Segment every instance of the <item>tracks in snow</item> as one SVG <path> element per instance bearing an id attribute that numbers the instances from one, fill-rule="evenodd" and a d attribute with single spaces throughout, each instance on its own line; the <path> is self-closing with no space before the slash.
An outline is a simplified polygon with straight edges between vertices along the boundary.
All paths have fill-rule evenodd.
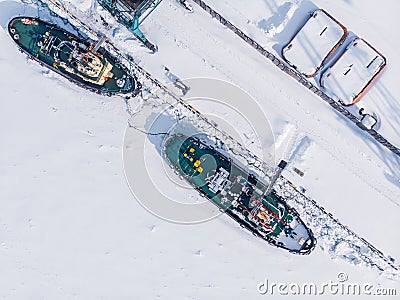
<path id="1" fill-rule="evenodd" d="M 317 237 L 321 244 L 331 255 L 338 256 L 356 263 L 363 263 L 369 266 L 374 267 L 388 276 L 393 277 L 399 276 L 399 268 L 381 252 L 346 226 L 342 224 L 313 200 L 304 195 L 289 181 L 282 176 L 277 183 L 276 190 L 287 199 L 288 203 L 306 218 L 306 222 L 314 229 Z M 225 132 L 217 128 L 215 123 L 208 119 L 184 100 L 178 97 L 159 81 L 132 60 L 121 53 L 111 42 L 107 41 L 105 46 L 124 63 L 128 65 L 142 83 L 147 92 L 156 94 L 156 90 L 162 90 L 161 95 L 156 95 L 161 101 L 179 109 L 188 116 L 190 120 L 197 124 L 199 128 L 212 133 L 223 141 L 231 151 L 246 159 L 250 166 L 270 178 L 273 172 L 271 167 L 256 156 Z M 99 39 L 99 34 L 70 12 L 67 7 L 59 0 L 40 0 L 57 13 L 60 13 L 74 25 L 79 27 L 89 35 Z M 286 67 L 282 62 L 249 38 L 230 23 L 229 28 L 265 56 L 271 60 L 280 68 L 296 79 L 296 72 Z M 325 98 L 323 93 L 300 78 L 298 80 L 340 112 L 344 109 L 340 106 L 336 107 Z M 228 22 L 206 5 L 200 0 L 193 0 L 226 26 Z M 349 119 L 356 118 L 346 115 Z"/>
<path id="2" fill-rule="evenodd" d="M 397 147 L 385 138 L 379 133 L 373 129 L 369 129 L 363 125 L 362 121 L 352 114 L 324 92 L 310 82 L 300 73 L 289 66 L 275 55 L 268 51 L 225 18 L 201 0 L 192 0 L 204 10 L 221 23 L 265 57 L 273 62 L 277 67 L 313 92 L 338 112 L 352 122 L 362 130 L 367 133 L 379 143 L 400 157 L 400 148 Z"/>

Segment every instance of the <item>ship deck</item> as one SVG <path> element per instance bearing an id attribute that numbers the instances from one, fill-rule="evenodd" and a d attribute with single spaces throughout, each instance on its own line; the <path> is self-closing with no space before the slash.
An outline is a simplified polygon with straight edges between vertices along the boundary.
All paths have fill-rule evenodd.
<path id="1" fill-rule="evenodd" d="M 234 209 L 242 212 L 244 217 L 250 222 L 254 219 L 263 220 L 262 224 L 267 230 L 269 237 L 276 237 L 280 235 L 286 225 L 292 222 L 293 218 L 286 207 L 278 197 L 273 193 L 266 196 L 262 193 L 267 189 L 266 185 L 258 181 L 254 175 L 250 175 L 237 165 L 232 163 L 228 158 L 196 141 L 191 139 L 185 139 L 185 137 L 177 137 L 165 148 L 166 156 L 173 162 L 178 162 L 177 166 L 181 169 L 186 176 L 187 180 L 203 193 L 214 203 L 228 213 L 233 213 Z M 259 206 L 263 207 L 258 212 L 254 211 L 254 207 Z M 223 170 L 228 171 L 224 177 L 228 180 L 223 181 L 225 172 Z"/>
<path id="2" fill-rule="evenodd" d="M 90 44 L 81 41 L 73 35 L 53 25 L 41 21 L 37 19 L 20 17 L 13 19 L 9 25 L 9 31 L 14 40 L 26 53 L 30 55 L 36 60 L 45 64 L 50 68 L 60 74 L 95 91 L 99 90 L 106 93 L 124 93 L 133 92 L 137 86 L 135 80 L 104 51 L 100 51 L 96 53 L 90 52 Z"/>
<path id="3" fill-rule="evenodd" d="M 238 163 L 227 157 L 211 146 L 193 137 L 189 138 L 183 135 L 176 134 L 165 138 L 163 152 L 172 167 L 179 171 L 196 189 L 242 226 L 271 244 L 299 254 L 308 254 L 315 248 L 315 240 L 311 232 L 301 220 L 297 212 L 288 206 L 273 190 L 270 194 L 266 195 L 267 185 L 248 172 Z"/>

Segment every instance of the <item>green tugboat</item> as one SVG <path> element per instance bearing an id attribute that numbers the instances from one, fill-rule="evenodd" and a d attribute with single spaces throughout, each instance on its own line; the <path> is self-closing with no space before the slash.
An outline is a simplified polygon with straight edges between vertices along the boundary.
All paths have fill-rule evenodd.
<path id="1" fill-rule="evenodd" d="M 71 81 L 80 86 L 100 94 L 109 95 L 135 93 L 140 89 L 140 85 L 133 76 L 129 75 L 128 71 L 120 64 L 116 60 L 116 59 L 100 45 L 105 41 L 105 37 L 102 38 L 95 44 L 90 41 L 84 41 L 76 36 L 56 26 L 45 22 L 37 18 L 25 17 L 16 17 L 9 22 L 8 26 L 9 34 L 19 47 L 21 51 L 25 53 L 34 60 L 67 78 Z"/>
<path id="2" fill-rule="evenodd" d="M 309 254 L 315 247 L 316 242 L 311 231 L 304 224 L 296 211 L 288 206 L 280 196 L 273 190 L 267 194 L 267 185 L 259 180 L 253 175 L 248 173 L 236 163 L 197 137 L 189 137 L 179 134 L 173 134 L 166 137 L 163 143 L 163 154 L 171 167 L 178 171 L 194 188 L 237 222 L 256 236 L 260 237 L 272 245 L 288 250 L 292 253 L 303 254 Z"/>

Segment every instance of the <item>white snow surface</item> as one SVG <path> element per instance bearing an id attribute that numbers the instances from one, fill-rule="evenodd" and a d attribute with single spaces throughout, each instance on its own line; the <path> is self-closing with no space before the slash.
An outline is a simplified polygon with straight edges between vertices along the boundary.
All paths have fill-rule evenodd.
<path id="1" fill-rule="evenodd" d="M 0 299 L 260 299 L 270 296 L 257 293 L 257 285 L 267 278 L 272 282 L 299 283 L 313 282 L 318 285 L 334 280 L 339 272 L 347 272 L 350 282 L 371 283 L 376 287 L 396 288 L 399 294 L 399 284 L 380 275 L 372 269 L 330 256 L 318 245 L 310 256 L 297 256 L 273 247 L 243 231 L 236 223 L 224 216 L 202 224 L 187 226 L 169 223 L 147 212 L 133 197 L 125 180 L 122 159 L 123 136 L 128 118 L 124 101 L 120 97 L 105 98 L 73 86 L 66 80 L 31 61 L 18 51 L 7 32 L 7 23 L 13 16 L 36 13 L 35 8 L 13 0 L 0 0 L 1 129 L 0 190 Z M 208 77 L 226 80 L 239 86 L 253 97 L 268 116 L 276 139 L 276 158 L 288 158 L 290 162 L 284 174 L 295 183 L 304 187 L 309 195 L 342 222 L 386 254 L 400 259 L 400 246 L 397 230 L 400 226 L 400 161 L 339 115 L 317 97 L 279 70 L 193 3 L 194 13 L 188 13 L 174 0 L 164 0 L 145 22 L 142 27 L 148 38 L 160 48 L 156 54 L 151 54 L 137 43 L 125 28 L 108 19 L 115 28 L 107 33 L 110 39 L 159 79 L 168 82 L 163 69 L 165 65 L 181 78 Z M 289 40 L 294 27 L 306 11 L 323 8 L 379 49 L 388 58 L 388 65 L 379 80 L 361 101 L 363 107 L 378 114 L 381 121 L 380 132 L 394 143 L 400 145 L 399 124 L 400 101 L 397 97 L 400 93 L 399 79 L 400 61 L 397 53 L 400 43 L 396 36 L 397 13 L 400 3 L 396 0 L 377 1 L 279 0 L 268 1 L 208 0 L 208 4 L 270 50 L 278 52 Z M 72 0 L 89 22 L 92 11 L 92 1 Z M 303 178 L 292 171 L 294 165 L 305 173 Z M 153 149 L 155 161 L 161 159 Z"/>

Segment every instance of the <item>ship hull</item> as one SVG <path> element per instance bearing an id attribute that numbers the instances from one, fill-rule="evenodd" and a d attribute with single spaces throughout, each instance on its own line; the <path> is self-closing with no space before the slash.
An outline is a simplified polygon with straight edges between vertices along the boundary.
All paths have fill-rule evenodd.
<path id="1" fill-rule="evenodd" d="M 130 75 L 128 71 L 123 65 L 119 64 L 113 56 L 103 48 L 99 48 L 96 52 L 89 51 L 94 44 L 89 41 L 84 41 L 73 34 L 52 24 L 48 23 L 36 18 L 24 17 L 16 17 L 9 22 L 8 29 L 10 35 L 21 51 L 40 64 L 61 75 L 77 85 L 90 91 L 109 96 L 117 94 L 131 94 L 135 95 L 139 90 L 140 86 L 135 77 Z"/>
<path id="2" fill-rule="evenodd" d="M 297 254 L 309 254 L 315 247 L 316 242 L 311 231 L 305 225 L 296 211 L 287 204 L 274 190 L 268 195 L 263 194 L 267 189 L 267 185 L 261 181 L 255 176 L 245 171 L 240 165 L 205 143 L 196 138 L 189 138 L 182 135 L 175 135 L 165 139 L 163 146 L 163 153 L 170 166 L 186 179 L 200 194 L 208 199 L 225 213 L 254 235 L 261 238 L 270 244 Z"/>

